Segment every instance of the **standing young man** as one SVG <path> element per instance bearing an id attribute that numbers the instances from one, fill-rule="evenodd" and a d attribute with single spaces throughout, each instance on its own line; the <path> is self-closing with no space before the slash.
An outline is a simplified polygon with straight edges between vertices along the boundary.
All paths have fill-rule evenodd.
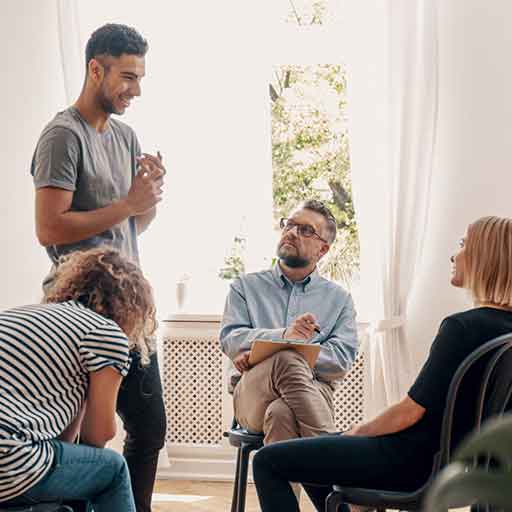
<path id="1" fill-rule="evenodd" d="M 54 266 L 44 283 L 45 290 L 50 287 L 59 257 L 63 254 L 107 244 L 118 249 L 127 257 L 138 263 L 137 236 L 146 229 L 155 216 L 157 203 L 161 200 L 164 170 L 160 156 L 142 154 L 134 131 L 124 123 L 112 118 L 112 114 L 123 115 L 133 98 L 141 94 L 140 83 L 145 74 L 145 57 L 148 47 L 146 40 L 133 28 L 117 24 L 106 24 L 91 35 L 86 48 L 86 79 L 81 93 L 75 104 L 56 115 L 43 131 L 37 144 L 31 168 L 36 190 L 36 232 L 40 243 L 45 246 Z M 158 455 L 164 443 L 166 426 L 165 413 L 156 354 L 152 354 L 150 366 L 141 367 L 139 355 L 133 351 L 131 368 L 120 389 L 117 406 L 127 434 L 123 451 L 129 467 L 137 512 L 150 512 Z"/>

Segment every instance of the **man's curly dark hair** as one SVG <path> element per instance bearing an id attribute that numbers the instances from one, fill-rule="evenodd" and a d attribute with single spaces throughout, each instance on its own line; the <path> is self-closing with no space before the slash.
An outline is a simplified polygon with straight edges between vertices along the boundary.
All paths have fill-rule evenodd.
<path id="1" fill-rule="evenodd" d="M 138 31 L 131 27 L 121 24 L 108 23 L 97 29 L 93 32 L 88 41 L 86 47 L 86 66 L 89 64 L 90 60 L 99 56 L 112 56 L 117 58 L 124 54 L 141 56 L 145 55 L 148 49 L 148 44 Z"/>

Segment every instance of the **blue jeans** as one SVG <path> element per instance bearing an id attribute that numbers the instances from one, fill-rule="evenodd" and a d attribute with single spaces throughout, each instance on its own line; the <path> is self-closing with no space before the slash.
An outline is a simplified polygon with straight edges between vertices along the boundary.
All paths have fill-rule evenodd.
<path id="1" fill-rule="evenodd" d="M 28 505 L 48 501 L 69 501 L 80 500 L 89 501 L 95 512 L 135 512 L 135 505 L 130 482 L 130 477 L 125 459 L 113 450 L 108 449 L 94 448 L 89 446 L 66 443 L 54 440 L 52 442 L 55 453 L 53 465 L 40 482 L 23 494 L 3 504 L 14 505 Z"/>

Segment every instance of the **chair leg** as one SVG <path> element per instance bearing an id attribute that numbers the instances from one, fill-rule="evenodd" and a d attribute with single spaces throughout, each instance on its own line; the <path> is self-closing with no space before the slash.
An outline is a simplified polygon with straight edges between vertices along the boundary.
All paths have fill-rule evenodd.
<path id="1" fill-rule="evenodd" d="M 241 451 L 240 466 L 238 485 L 238 502 L 236 512 L 244 512 L 245 510 L 246 491 L 247 485 L 248 469 L 249 457 L 250 453 L 253 449 L 253 446 L 242 443 L 240 450 Z"/>
<path id="2" fill-rule="evenodd" d="M 335 491 L 333 491 L 327 496 L 325 504 L 325 512 L 338 512 L 339 506 L 343 504 L 343 502 L 341 494 Z"/>
<path id="3" fill-rule="evenodd" d="M 240 446 L 237 450 L 237 458 L 235 475 L 235 479 L 233 485 L 233 492 L 231 506 L 231 512 L 237 512 L 238 508 L 239 498 L 239 494 L 238 487 L 239 489 L 240 471 L 241 468 L 242 450 Z"/>

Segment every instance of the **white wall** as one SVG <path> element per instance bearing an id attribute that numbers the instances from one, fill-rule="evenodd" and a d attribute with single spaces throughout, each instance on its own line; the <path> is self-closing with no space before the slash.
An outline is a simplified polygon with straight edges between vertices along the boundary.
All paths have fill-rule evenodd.
<path id="1" fill-rule="evenodd" d="M 49 267 L 49 261 L 44 251 L 36 241 L 34 225 L 34 197 L 32 181 L 29 172 L 32 153 L 40 131 L 56 112 L 64 107 L 64 95 L 57 41 L 56 2 L 48 0 L 12 0 L 2 3 L 2 14 L 0 18 L 0 42 L 3 49 L 0 88 L 2 120 L 0 124 L 0 158 L 2 165 L 0 193 L 0 228 L 1 238 L 0 267 L 2 274 L 0 290 L 0 308 L 38 301 L 41 295 L 40 284 Z"/>
<path id="2" fill-rule="evenodd" d="M 414 346 L 415 360 L 418 367 L 423 362 L 441 319 L 452 312 L 464 309 L 470 305 L 467 294 L 449 286 L 450 270 L 449 256 L 455 251 L 468 223 L 483 215 L 512 216 L 512 67 L 510 63 L 512 54 L 512 3 L 508 0 L 494 0 L 488 3 L 477 0 L 440 0 L 439 24 L 440 60 L 440 104 L 436 161 L 432 192 L 432 205 L 424 255 L 424 264 L 418 275 L 410 310 L 409 335 Z"/>

